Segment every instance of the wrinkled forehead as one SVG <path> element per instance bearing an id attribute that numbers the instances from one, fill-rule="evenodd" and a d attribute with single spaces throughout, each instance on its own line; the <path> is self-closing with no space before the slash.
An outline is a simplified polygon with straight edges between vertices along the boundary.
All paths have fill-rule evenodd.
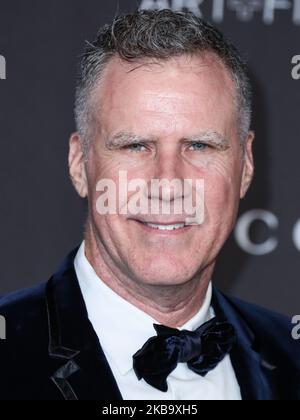
<path id="1" fill-rule="evenodd" d="M 148 129 L 154 131 L 163 136 L 171 135 L 174 131 L 189 131 L 190 136 L 194 134 L 191 127 L 198 129 L 215 129 L 227 134 L 236 123 L 236 88 L 230 73 L 225 66 L 215 55 L 208 53 L 204 56 L 179 56 L 164 61 L 150 59 L 132 62 L 127 62 L 117 57 L 113 58 L 108 64 L 98 85 L 93 92 L 93 112 L 98 123 L 96 127 L 101 127 L 110 132 L 119 129 L 132 129 L 139 131 Z"/>
<path id="2" fill-rule="evenodd" d="M 190 81 L 190 89 L 186 91 L 187 95 L 192 88 L 196 90 L 197 86 L 205 84 L 216 88 L 215 91 L 219 90 L 227 94 L 229 100 L 235 101 L 236 97 L 236 86 L 230 71 L 218 56 L 212 52 L 207 51 L 199 55 L 185 55 L 175 56 L 164 60 L 152 58 L 145 58 L 132 61 L 126 61 L 118 56 L 112 57 L 104 69 L 102 75 L 94 89 L 94 98 L 101 106 L 101 100 L 106 101 L 113 94 L 122 88 L 127 89 L 142 86 L 147 87 L 156 88 L 159 93 L 160 89 L 167 88 L 171 89 L 175 87 L 179 89 L 181 85 L 184 89 Z"/>

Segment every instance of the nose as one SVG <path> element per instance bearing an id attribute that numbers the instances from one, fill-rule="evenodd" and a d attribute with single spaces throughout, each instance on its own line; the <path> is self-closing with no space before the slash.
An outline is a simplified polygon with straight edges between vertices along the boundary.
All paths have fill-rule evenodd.
<path id="1" fill-rule="evenodd" d="M 153 177 L 151 181 L 153 187 L 149 189 L 150 194 L 149 198 L 154 199 L 158 199 L 162 201 L 174 201 L 177 199 L 182 199 L 183 195 L 183 181 L 184 177 L 183 172 L 183 165 L 181 160 L 179 151 L 175 150 L 168 150 L 167 148 L 158 151 L 154 162 Z"/>

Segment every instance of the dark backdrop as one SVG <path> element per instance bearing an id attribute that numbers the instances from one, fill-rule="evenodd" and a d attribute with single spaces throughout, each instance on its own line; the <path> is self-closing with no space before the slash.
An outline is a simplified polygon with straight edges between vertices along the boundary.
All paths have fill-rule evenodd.
<path id="1" fill-rule="evenodd" d="M 217 285 L 229 293 L 288 314 L 300 314 L 300 284 L 299 280 L 300 234 L 299 162 L 300 148 L 300 107 L 299 103 L 300 81 L 292 77 L 292 58 L 300 53 L 300 1 L 241 0 L 151 1 L 50 0 L 0 0 L 0 54 L 6 59 L 6 80 L 3 70 L 0 82 L 0 217 L 1 271 L 0 294 L 47 280 L 65 254 L 81 241 L 83 224 L 86 210 L 85 205 L 76 195 L 68 178 L 67 163 L 68 137 L 74 128 L 73 111 L 75 64 L 85 39 L 91 39 L 98 27 L 111 19 L 114 14 L 134 9 L 137 4 L 145 8 L 158 7 L 189 8 L 218 25 L 243 52 L 249 62 L 255 91 L 253 128 L 256 132 L 255 150 L 256 172 L 254 183 L 248 196 L 242 203 L 239 229 L 228 243 L 221 256 L 214 278 Z M 252 216 L 253 222 L 246 224 Z"/>

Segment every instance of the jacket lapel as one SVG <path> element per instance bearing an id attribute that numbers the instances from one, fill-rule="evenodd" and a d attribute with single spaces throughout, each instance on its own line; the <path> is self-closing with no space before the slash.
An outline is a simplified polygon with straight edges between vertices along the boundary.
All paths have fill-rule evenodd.
<path id="1" fill-rule="evenodd" d="M 76 275 L 73 263 L 77 250 L 76 248 L 65 260 L 59 271 L 48 281 L 46 288 L 46 300 L 48 317 L 49 339 L 49 355 L 55 362 L 56 367 L 51 376 L 52 380 L 66 400 L 121 400 L 122 398 L 111 370 L 101 347 L 97 336 L 90 323 Z"/>
<path id="2" fill-rule="evenodd" d="M 213 295 L 213 306 L 217 316 L 224 317 L 234 326 L 237 336 L 237 341 L 235 346 L 230 355 L 233 367 L 235 371 L 240 388 L 243 400 L 275 400 L 279 399 L 279 394 L 277 384 L 277 367 L 268 362 L 264 355 L 260 350 L 257 338 L 252 330 L 240 314 L 219 291 L 214 290 Z"/>

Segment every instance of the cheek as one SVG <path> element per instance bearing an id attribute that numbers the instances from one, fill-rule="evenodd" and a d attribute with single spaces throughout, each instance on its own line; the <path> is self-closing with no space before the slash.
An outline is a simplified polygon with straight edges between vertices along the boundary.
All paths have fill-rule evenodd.
<path id="1" fill-rule="evenodd" d="M 204 179 L 205 191 L 205 202 L 206 214 L 210 222 L 217 224 L 223 223 L 226 220 L 233 219 L 236 215 L 239 203 L 240 180 L 241 178 L 240 169 L 238 165 L 234 165 L 219 161 L 215 161 L 214 163 L 208 166 Z"/>
<path id="2" fill-rule="evenodd" d="M 122 169 L 120 164 L 117 160 L 112 158 L 109 154 L 104 151 L 95 150 L 91 156 L 87 164 L 87 173 L 89 196 L 89 200 L 91 205 L 92 203 L 95 208 L 95 202 L 101 193 L 97 190 L 97 186 L 100 181 L 106 184 L 104 180 L 109 180 L 113 182 L 116 187 L 119 181 L 119 170 Z"/>
<path id="3" fill-rule="evenodd" d="M 105 235 L 104 242 L 113 240 L 113 238 L 122 237 L 128 228 L 126 222 L 128 200 L 134 195 L 134 191 L 128 191 L 128 186 L 131 180 L 138 178 L 142 180 L 147 178 L 144 171 L 126 168 L 124 164 L 124 159 L 120 160 L 104 154 L 99 158 L 89 162 L 88 178 L 89 198 L 89 210 L 94 222 L 102 236 Z M 103 187 L 109 184 L 113 184 L 111 190 Z M 105 209 L 109 206 L 109 211 L 105 215 Z M 120 210 L 122 214 L 118 214 Z"/>

